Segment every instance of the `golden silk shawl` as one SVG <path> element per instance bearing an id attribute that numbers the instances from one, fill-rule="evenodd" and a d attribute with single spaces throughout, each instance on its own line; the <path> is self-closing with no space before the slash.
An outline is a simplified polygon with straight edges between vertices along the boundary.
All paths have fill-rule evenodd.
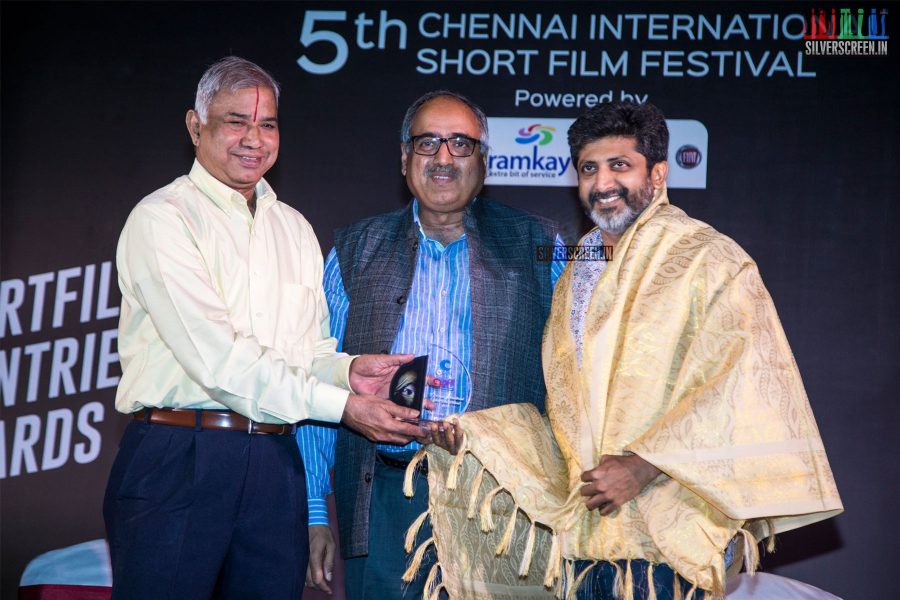
<path id="1" fill-rule="evenodd" d="M 406 576 L 412 577 L 427 546 L 435 544 L 439 561 L 428 577 L 426 597 L 446 588 L 452 598 L 540 598 L 572 594 L 582 579 L 573 570 L 572 560 L 626 561 L 618 579 L 620 596 L 634 598 L 630 559 L 667 564 L 693 584 L 686 597 L 697 588 L 724 595 L 724 549 L 737 533 L 744 534 L 744 564 L 751 570 L 757 565 L 756 537 L 769 536 L 839 514 L 842 506 L 803 385 L 771 299 L 752 260 L 735 242 L 669 204 L 663 188 L 623 237 L 595 287 L 586 316 L 582 364 L 579 368 L 570 322 L 572 270 L 567 268 L 557 284 L 543 344 L 548 419 L 540 416 L 532 405 L 512 404 L 462 415 L 459 419 L 467 438 L 456 458 L 433 446 L 428 447 L 430 508 L 408 532 L 408 551 L 420 523 L 430 515 L 434 536 L 417 550 Z M 579 493 L 581 472 L 595 467 L 602 455 L 638 454 L 663 472 L 636 497 L 607 518 L 586 509 Z M 405 490 L 411 495 L 412 464 Z"/>

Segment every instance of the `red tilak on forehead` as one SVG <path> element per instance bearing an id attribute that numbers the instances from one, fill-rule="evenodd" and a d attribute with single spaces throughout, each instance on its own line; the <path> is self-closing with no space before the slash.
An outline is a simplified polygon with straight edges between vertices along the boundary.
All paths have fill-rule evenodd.
<path id="1" fill-rule="evenodd" d="M 252 120 L 256 123 L 259 101 L 259 88 L 260 87 L 256 86 L 256 101 Z"/>

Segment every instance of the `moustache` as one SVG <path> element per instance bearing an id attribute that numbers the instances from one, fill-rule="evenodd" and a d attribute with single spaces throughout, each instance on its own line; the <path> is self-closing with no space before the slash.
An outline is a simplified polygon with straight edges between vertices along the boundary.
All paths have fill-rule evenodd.
<path id="1" fill-rule="evenodd" d="M 449 175 L 454 176 L 454 177 L 459 175 L 459 169 L 451 165 L 430 165 L 425 168 L 424 172 L 426 176 L 431 176 L 436 174 Z"/>
<path id="2" fill-rule="evenodd" d="M 591 206 L 600 201 L 608 199 L 616 196 L 620 196 L 627 201 L 628 195 L 628 190 L 623 187 L 602 192 L 592 192 L 589 197 L 589 202 Z"/>

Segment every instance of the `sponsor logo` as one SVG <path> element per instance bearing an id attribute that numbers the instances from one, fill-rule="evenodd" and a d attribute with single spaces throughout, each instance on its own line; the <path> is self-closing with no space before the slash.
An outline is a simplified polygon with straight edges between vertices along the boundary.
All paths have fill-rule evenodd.
<path id="1" fill-rule="evenodd" d="M 520 144 L 528 144 L 536 142 L 539 145 L 544 146 L 552 142 L 553 138 L 554 127 L 538 124 L 534 124 L 527 128 L 523 128 L 518 131 L 519 136 L 514 140 Z"/>
<path id="2" fill-rule="evenodd" d="M 686 144 L 677 149 L 675 156 L 677 165 L 684 169 L 692 169 L 698 166 L 702 160 L 702 154 L 699 149 L 692 145 Z"/>
<path id="3" fill-rule="evenodd" d="M 575 187 L 577 179 L 565 134 L 574 119 L 533 117 L 519 118 L 489 117 L 489 127 L 491 134 L 491 149 L 488 159 L 488 170 L 486 183 L 490 185 Z M 670 142 L 668 156 L 669 165 L 668 188 L 706 189 L 708 134 L 704 125 L 697 120 L 668 119 Z"/>
<path id="4" fill-rule="evenodd" d="M 571 159 L 568 146 L 564 136 L 553 135 L 558 131 L 565 131 L 571 123 L 571 119 L 542 119 L 526 120 L 518 118 L 498 118 L 490 117 L 489 122 L 492 146 L 488 159 L 488 183 L 507 185 L 569 185 L 570 178 L 566 172 L 570 172 L 574 181 L 574 171 L 570 168 Z"/>

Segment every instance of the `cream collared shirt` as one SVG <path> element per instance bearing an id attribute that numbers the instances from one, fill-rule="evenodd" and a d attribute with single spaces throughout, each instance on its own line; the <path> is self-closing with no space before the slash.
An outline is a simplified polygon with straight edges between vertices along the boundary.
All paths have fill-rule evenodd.
<path id="1" fill-rule="evenodd" d="M 279 201 L 265 179 L 256 184 L 257 206 L 255 217 L 250 214 L 243 196 L 215 179 L 195 160 L 191 172 L 143 199 L 130 214 L 119 241 L 116 259 L 123 298 L 119 328 L 119 351 L 123 372 L 116 396 L 116 409 L 127 414 L 145 407 L 230 409 L 261 423 L 289 423 L 308 418 L 331 422 L 339 422 L 348 396 L 350 356 L 335 352 L 336 342 L 329 334 L 329 314 L 322 286 L 323 260 L 318 242 L 309 223 L 297 211 Z"/>

